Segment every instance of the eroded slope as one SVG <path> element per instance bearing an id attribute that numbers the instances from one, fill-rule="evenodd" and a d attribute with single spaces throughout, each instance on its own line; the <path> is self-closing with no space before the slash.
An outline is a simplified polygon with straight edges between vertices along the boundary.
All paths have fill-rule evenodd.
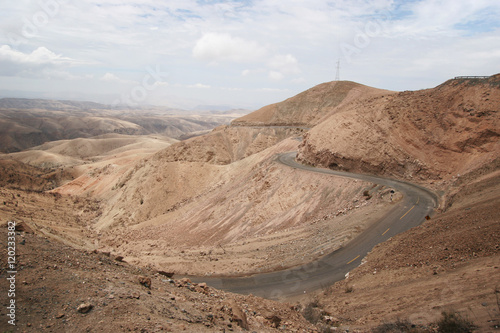
<path id="1" fill-rule="evenodd" d="M 311 130 L 306 136 L 299 152 L 299 159 L 305 163 L 356 172 L 386 175 L 424 183 L 435 182 L 431 186 L 440 190 L 447 190 L 445 183 L 469 176 L 478 177 L 498 167 L 500 127 L 500 74 L 487 79 L 473 80 L 451 80 L 433 89 L 382 95 L 361 101 L 355 101 L 339 107 L 335 113 Z"/>
<path id="2" fill-rule="evenodd" d="M 333 111 L 338 107 L 352 100 L 363 98 L 372 95 L 379 95 L 389 91 L 377 89 L 353 82 L 347 81 L 336 81 L 321 84 L 282 102 L 266 106 L 250 114 L 233 121 L 233 125 L 257 126 L 296 126 L 311 127 L 318 124 L 327 115 Z"/>

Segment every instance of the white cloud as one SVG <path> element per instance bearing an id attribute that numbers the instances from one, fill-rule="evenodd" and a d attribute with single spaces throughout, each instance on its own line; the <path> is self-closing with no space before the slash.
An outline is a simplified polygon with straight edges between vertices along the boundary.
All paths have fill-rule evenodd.
<path id="1" fill-rule="evenodd" d="M 61 63 L 67 63 L 72 61 L 68 58 L 64 58 L 61 56 L 56 54 L 44 47 L 39 47 L 35 50 L 29 54 L 18 51 L 13 49 L 8 45 L 2 45 L 0 48 L 0 60 L 9 62 L 14 63 L 30 65 L 54 64 Z"/>
<path id="2" fill-rule="evenodd" d="M 280 72 L 274 71 L 270 71 L 269 74 L 269 78 L 274 81 L 278 81 L 282 80 L 285 76 Z"/>
<path id="3" fill-rule="evenodd" d="M 111 73 L 106 73 L 106 74 L 102 76 L 100 80 L 105 81 L 120 81 L 120 78 L 119 78 L 115 75 Z"/>
<path id="4" fill-rule="evenodd" d="M 125 84 L 139 84 L 139 82 L 131 80 L 123 79 L 119 77 L 114 74 L 107 72 L 99 79 L 102 81 L 107 82 L 111 82 Z M 157 81 L 156 80 L 155 85 L 159 82 Z"/>
<path id="5" fill-rule="evenodd" d="M 260 89 L 256 89 L 256 91 L 268 93 L 278 93 L 289 92 L 289 90 L 288 89 L 272 88 L 258 88 Z"/>
<path id="6" fill-rule="evenodd" d="M 394 21 L 389 32 L 393 37 L 407 37 L 419 39 L 429 38 L 433 39 L 443 37 L 454 38 L 458 38 L 466 32 L 468 34 L 474 34 L 480 31 L 473 27 L 483 24 L 490 24 L 491 21 L 498 26 L 498 16 L 500 13 L 500 2 L 492 0 L 460 1 L 448 0 L 436 1 L 430 0 L 423 0 L 423 1 L 403 3 L 400 9 L 409 14 L 399 17 L 397 12 L 392 12 Z M 462 28 L 459 26 L 465 26 L 471 24 L 468 28 Z"/>
<path id="7" fill-rule="evenodd" d="M 13 49 L 7 45 L 2 45 L 0 48 L 0 75 L 9 76 L 32 76 L 36 77 L 45 76 L 48 78 L 55 76 L 60 77 L 73 78 L 75 77 L 69 74 L 64 74 L 63 69 L 78 64 L 79 62 L 73 59 L 56 54 L 45 47 L 39 47 L 30 53 L 26 53 Z"/>
<path id="8" fill-rule="evenodd" d="M 234 37 L 227 33 L 206 33 L 197 41 L 192 53 L 194 58 L 214 63 L 229 61 L 240 63 L 253 62 L 261 60 L 267 53 L 266 49 L 256 42 L 243 39 L 244 38 Z"/>
<path id="9" fill-rule="evenodd" d="M 198 83 L 196 84 L 187 86 L 190 88 L 207 89 L 211 88 L 211 86 L 210 85 L 200 84 L 202 83 Z"/>
<path id="10" fill-rule="evenodd" d="M 300 78 L 292 79 L 291 81 L 292 83 L 297 84 L 301 84 L 307 81 L 306 80 L 304 77 L 298 77 Z"/>
<path id="11" fill-rule="evenodd" d="M 60 5 L 48 21 L 37 27 L 37 34 L 23 35 L 27 21 L 43 15 L 42 1 L 1 1 L 0 40 L 0 50 L 0 89 L 9 90 L 16 81 L 20 90 L 71 91 L 84 93 L 88 96 L 103 94 L 118 95 L 129 92 L 119 82 L 141 84 L 144 77 L 149 74 L 144 68 L 159 66 L 169 74 L 167 83 L 161 80 L 155 81 L 156 94 L 168 103 L 172 100 L 196 100 L 196 104 L 208 104 L 201 99 L 211 99 L 210 104 L 226 104 L 229 99 L 234 103 L 262 104 L 291 96 L 316 84 L 335 79 L 335 61 L 341 59 L 341 78 L 388 89 L 404 90 L 428 87 L 455 75 L 496 72 L 500 61 L 500 2 L 496 0 L 459 1 L 451 0 L 422 0 L 414 1 L 392 0 L 291 0 L 214 1 L 185 0 L 154 1 L 117 0 L 57 1 Z M 347 62 L 340 49 L 341 43 L 352 45 L 359 51 L 352 56 L 352 63 Z M 241 89 L 241 93 L 229 94 L 218 86 Z M 265 93 L 258 88 L 269 85 L 280 93 Z M 371 35 L 366 43 L 359 43 L 359 32 Z M 13 35 L 21 36 L 22 43 L 18 44 L 8 38 Z"/>
<path id="12" fill-rule="evenodd" d="M 280 80 L 286 75 L 297 74 L 301 73 L 299 66 L 298 60 L 291 54 L 285 55 L 278 55 L 273 57 L 268 63 L 268 65 L 272 70 L 270 74 L 270 78 L 274 80 Z"/>

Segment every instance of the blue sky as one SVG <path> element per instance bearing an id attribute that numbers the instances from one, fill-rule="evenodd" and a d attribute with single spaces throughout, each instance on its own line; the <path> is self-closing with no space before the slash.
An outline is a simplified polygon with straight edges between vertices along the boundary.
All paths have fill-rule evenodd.
<path id="1" fill-rule="evenodd" d="M 333 0 L 285 1 L 273 0 L 235 1 L 197 0 L 141 1 L 111 0 L 71 2 L 67 0 L 21 0 L 0 2 L 0 96 L 88 100 L 106 103 L 122 103 L 132 105 L 149 104 L 188 108 L 198 105 L 227 105 L 252 109 L 282 100 L 323 82 L 335 80 L 336 62 L 340 60 L 340 78 L 380 88 L 402 91 L 431 88 L 456 75 L 492 75 L 500 72 L 500 2 L 496 0 L 424 0 L 420 1 L 360 0 Z"/>

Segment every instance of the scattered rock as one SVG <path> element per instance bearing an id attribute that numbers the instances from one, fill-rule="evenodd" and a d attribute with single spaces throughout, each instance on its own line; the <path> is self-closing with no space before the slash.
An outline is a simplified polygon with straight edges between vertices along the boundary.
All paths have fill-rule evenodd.
<path id="1" fill-rule="evenodd" d="M 63 313 L 58 313 L 55 317 L 56 319 L 60 319 L 64 317 L 66 315 Z"/>
<path id="2" fill-rule="evenodd" d="M 123 262 L 124 257 L 122 256 L 118 256 L 120 255 L 116 256 L 115 255 L 114 260 L 119 262 Z"/>
<path id="3" fill-rule="evenodd" d="M 77 311 L 80 313 L 84 314 L 89 312 L 93 307 L 93 305 L 89 303 L 82 303 L 82 304 L 78 306 Z"/>
<path id="4" fill-rule="evenodd" d="M 140 299 L 140 294 L 137 292 L 133 292 L 132 294 L 128 296 L 128 298 L 133 299 Z"/>
<path id="5" fill-rule="evenodd" d="M 249 327 L 246 315 L 244 312 L 240 307 L 235 301 L 230 301 L 229 304 L 232 314 L 232 321 L 235 322 L 241 327 L 246 330 L 250 329 L 249 328 Z"/>
<path id="6" fill-rule="evenodd" d="M 332 316 L 325 316 L 324 315 L 323 320 L 326 324 L 333 325 L 337 325 L 341 322 L 340 321 L 339 319 Z"/>
<path id="7" fill-rule="evenodd" d="M 33 233 L 33 231 L 26 223 L 22 222 L 17 222 L 15 226 L 15 230 L 19 232 Z"/>
<path id="8" fill-rule="evenodd" d="M 172 272 L 158 271 L 159 274 L 165 276 L 169 278 L 172 278 L 174 275 L 174 273 Z"/>
<path id="9" fill-rule="evenodd" d="M 145 287 L 151 289 L 151 287 L 152 283 L 151 278 L 143 276 L 139 276 L 139 283 Z"/>
<path id="10" fill-rule="evenodd" d="M 271 322 L 271 326 L 274 328 L 278 328 L 280 326 L 282 319 L 276 315 L 272 314 L 274 315 L 269 315 L 265 318 Z"/>
<path id="11" fill-rule="evenodd" d="M 181 286 L 190 285 L 192 284 L 192 281 L 188 278 L 181 278 L 183 279 L 179 280 L 179 283 Z"/>

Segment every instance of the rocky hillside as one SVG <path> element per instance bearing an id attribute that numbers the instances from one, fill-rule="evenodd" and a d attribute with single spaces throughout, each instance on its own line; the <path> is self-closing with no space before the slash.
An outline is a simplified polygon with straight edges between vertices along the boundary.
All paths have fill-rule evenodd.
<path id="1" fill-rule="evenodd" d="M 227 165 L 255 154 L 273 146 L 286 139 L 292 137 L 300 137 L 305 133 L 306 129 L 297 127 L 276 127 L 270 126 L 266 127 L 222 126 L 205 135 L 180 142 L 157 154 L 166 162 L 180 161 L 193 162 L 206 162 L 212 164 Z"/>
<path id="2" fill-rule="evenodd" d="M 380 332 L 392 332 L 397 326 L 404 332 L 437 332 L 437 326 L 429 327 L 429 323 L 439 322 L 443 312 L 471 323 L 475 326 L 474 332 L 498 332 L 500 325 L 500 286 L 498 278 L 500 274 L 500 222 L 500 174 L 498 171 L 482 181 L 468 184 L 462 187 L 463 194 L 454 198 L 454 204 L 444 213 L 438 214 L 430 220 L 375 247 L 365 259 L 364 264 L 349 273 L 349 278 L 318 294 L 318 307 L 334 315 L 343 325 L 349 325 L 352 331 L 369 332 L 378 327 Z M 462 326 L 453 328 L 449 332 L 465 332 Z"/>
<path id="3" fill-rule="evenodd" d="M 498 168 L 500 147 L 500 74 L 487 79 L 463 80 L 451 80 L 433 89 L 385 94 L 362 100 L 357 100 L 338 106 L 335 112 L 307 133 L 300 148 L 299 159 L 305 163 L 338 169 L 364 173 L 381 174 L 425 183 L 434 182 L 433 187 L 441 189 L 445 181 L 475 178 Z"/>
<path id="4" fill-rule="evenodd" d="M 65 180 L 72 179 L 72 177 L 68 172 L 61 170 L 45 170 L 31 166 L 15 160 L 0 160 L 0 188 L 18 189 L 28 191 L 34 191 L 41 192 L 53 189 L 64 182 Z"/>
<path id="5" fill-rule="evenodd" d="M 18 225 L 17 240 L 17 265 L 15 326 L 8 324 L 5 307 L 1 310 L 0 332 L 172 332 L 222 332 L 226 331 L 241 332 L 253 331 L 270 332 L 294 331 L 299 332 L 317 332 L 315 326 L 305 320 L 298 307 L 252 296 L 237 295 L 214 289 L 203 284 L 192 283 L 189 279 L 171 278 L 151 269 L 134 267 L 109 254 L 78 250 L 42 236 L 33 234 L 22 225 Z M 9 290 L 6 270 L 7 264 L 6 246 L 0 249 L 1 258 L 0 283 L 2 290 Z M 4 236 L 7 230 L 4 225 L 0 229 Z"/>
<path id="6" fill-rule="evenodd" d="M 389 175 L 429 185 L 445 194 L 445 208 L 456 195 L 462 195 L 460 183 L 471 179 L 480 184 L 494 179 L 498 161 L 498 124 L 496 104 L 499 100 L 497 77 L 482 81 L 451 81 L 433 89 L 399 93 L 380 90 L 348 82 L 335 82 L 320 85 L 276 105 L 276 110 L 287 110 L 272 119 L 284 119 L 290 125 L 298 114 L 310 119 L 321 110 L 323 120 L 304 135 L 306 129 L 295 126 L 278 126 L 261 116 L 266 113 L 261 110 L 237 120 L 230 126 L 222 126 L 208 134 L 171 145 L 145 160 L 138 161 L 127 170 L 103 164 L 97 169 L 91 169 L 57 190 L 60 194 L 91 195 L 105 202 L 102 215 L 94 226 L 100 235 L 99 246 L 125 254 L 131 260 L 175 267 L 185 273 L 195 274 L 194 269 L 205 269 L 203 265 L 192 266 L 199 254 L 187 259 L 182 251 L 193 246 L 206 247 L 197 254 L 218 251 L 217 244 L 236 246 L 245 239 L 264 237 L 277 233 L 285 238 L 296 232 L 290 253 L 301 249 L 313 256 L 321 253 L 297 241 L 300 235 L 310 235 L 314 221 L 350 206 L 362 208 L 359 204 L 353 204 L 370 186 L 366 184 L 345 181 L 333 182 L 322 177 L 293 172 L 275 162 L 275 154 L 300 149 L 299 158 L 306 163 L 345 170 Z M 251 271 L 274 267 L 250 253 L 240 266 Z M 233 268 L 221 259 L 207 264 L 213 274 Z M 341 234 L 353 237 L 365 227 L 359 219 L 359 225 L 351 222 Z M 330 249 L 337 248 L 347 239 L 341 236 L 326 245 Z M 382 198 L 384 189 L 377 189 L 376 198 Z M 344 190 L 335 193 L 336 186 L 341 186 Z M 168 252 L 171 259 L 162 258 Z M 155 251 L 146 250 L 151 245 Z M 303 141 L 295 139 L 303 135 Z M 297 259 L 288 263 L 297 264 Z"/>
<path id="7" fill-rule="evenodd" d="M 16 99 L 0 99 L 0 152 L 8 153 L 17 152 L 52 141 L 79 138 L 87 138 L 105 134 L 144 135 L 155 134 L 177 139 L 182 136 L 210 130 L 220 125 L 227 124 L 235 118 L 235 114 L 219 115 L 209 113 L 189 115 L 184 111 L 175 110 L 178 115 L 173 115 L 174 110 L 157 108 L 149 109 L 115 109 L 111 106 L 87 102 Z"/>
<path id="8" fill-rule="evenodd" d="M 388 92 L 350 82 L 327 82 L 278 104 L 271 105 L 202 136 L 171 144 L 152 137 L 138 142 L 124 135 L 60 142 L 39 147 L 38 155 L 18 155 L 19 161 L 60 159 L 59 172 L 46 175 L 18 162 L 6 161 L 0 169 L 10 180 L 4 181 L 0 193 L 4 204 L 0 209 L 3 220 L 14 219 L 24 222 L 45 239 L 20 233 L 25 241 L 20 251 L 27 264 L 21 289 L 31 295 L 20 315 L 34 314 L 29 326 L 45 330 L 86 330 L 91 324 L 102 330 L 240 330 L 244 312 L 251 331 L 283 330 L 314 331 L 293 308 L 250 297 L 235 296 L 184 280 L 170 281 L 157 271 L 213 276 L 268 272 L 305 263 L 341 247 L 384 215 L 402 197 L 391 189 L 357 180 L 312 173 L 280 164 L 277 154 L 299 150 L 299 159 L 308 164 L 363 173 L 373 173 L 404 179 L 430 187 L 443 199 L 441 209 L 431 220 L 376 247 L 349 279 L 305 298 L 304 317 L 325 327 L 348 325 L 350 331 L 364 332 L 402 315 L 425 329 L 436 330 L 428 325 L 450 306 L 473 313 L 482 328 L 488 329 L 497 318 L 498 289 L 495 285 L 498 267 L 499 135 L 500 75 L 478 80 L 450 80 L 435 88 L 410 92 Z M 16 182 L 45 191 L 47 182 L 68 182 L 47 194 L 29 191 Z M 82 252 L 59 246 L 55 252 L 54 241 L 87 250 Z M 60 286 L 61 292 L 47 294 L 46 290 Z M 141 285 L 150 278 L 152 288 Z M 17 166 L 27 175 L 16 175 Z"/>
<path id="9" fill-rule="evenodd" d="M 335 81 L 321 84 L 282 102 L 266 106 L 250 114 L 240 118 L 232 122 L 233 125 L 248 126 L 292 126 L 311 127 L 320 123 L 322 119 L 350 101 L 355 100 L 363 99 L 369 96 L 375 96 L 389 92 L 348 81 Z"/>
<path id="10" fill-rule="evenodd" d="M 347 81 L 341 81 L 321 84 L 282 102 L 270 105 L 232 121 L 230 126 L 222 126 L 204 136 L 185 141 L 171 147 L 161 154 L 166 161 L 185 161 L 208 162 L 214 164 L 229 164 L 269 148 L 287 138 L 301 136 L 311 127 L 321 122 L 323 118 L 337 111 L 339 107 L 354 100 L 360 100 L 390 92 Z"/>
<path id="11" fill-rule="evenodd" d="M 250 331 L 267 332 L 293 331 L 302 332 L 317 332 L 317 328 L 302 317 L 300 306 L 267 300 L 258 297 L 232 294 L 171 275 L 171 271 L 160 271 L 140 265 L 135 266 L 108 252 L 88 250 L 97 239 L 92 223 L 101 215 L 102 202 L 87 198 L 44 192 L 59 175 L 46 175 L 43 170 L 12 161 L 0 161 L 0 203 L 0 234 L 7 239 L 8 221 L 16 221 L 16 249 L 15 326 L 10 325 L 6 305 L 1 308 L 0 332 L 85 332 L 89 331 L 192 332 Z M 0 289 L 9 291 L 8 257 L 6 241 L 1 241 L 0 254 Z"/>

